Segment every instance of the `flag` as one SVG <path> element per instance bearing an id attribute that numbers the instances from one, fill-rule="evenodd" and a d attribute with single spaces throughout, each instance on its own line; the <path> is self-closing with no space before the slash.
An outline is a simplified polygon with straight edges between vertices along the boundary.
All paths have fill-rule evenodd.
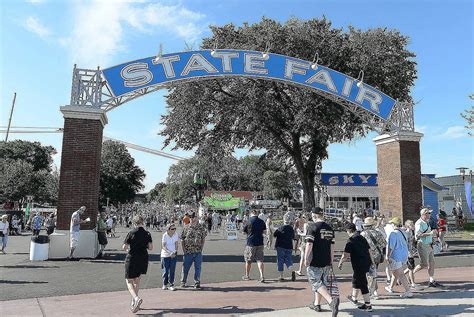
<path id="1" fill-rule="evenodd" d="M 469 210 L 472 216 L 473 214 L 474 216 L 474 212 L 472 204 L 472 194 L 471 190 L 472 188 L 472 184 L 470 181 L 466 181 L 465 184 L 465 191 L 466 199 Z"/>

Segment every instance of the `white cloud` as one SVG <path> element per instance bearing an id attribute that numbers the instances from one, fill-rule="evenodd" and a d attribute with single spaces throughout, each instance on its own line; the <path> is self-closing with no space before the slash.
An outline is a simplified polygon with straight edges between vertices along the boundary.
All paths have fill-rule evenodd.
<path id="1" fill-rule="evenodd" d="M 26 2 L 31 4 L 36 5 L 43 3 L 43 0 L 26 0 Z"/>
<path id="2" fill-rule="evenodd" d="M 49 29 L 40 22 L 37 18 L 30 16 L 26 19 L 25 24 L 25 28 L 29 31 L 36 34 L 42 38 L 44 38 L 50 35 L 51 33 Z"/>
<path id="3" fill-rule="evenodd" d="M 424 125 L 421 126 L 415 125 L 415 131 L 421 133 L 426 134 L 426 133 L 428 130 L 428 126 Z"/>
<path id="4" fill-rule="evenodd" d="M 451 126 L 443 133 L 439 135 L 439 138 L 446 139 L 455 139 L 460 138 L 467 137 L 467 133 L 464 126 Z"/>
<path id="5" fill-rule="evenodd" d="M 123 37 L 127 28 L 143 33 L 151 34 L 158 31 L 165 31 L 188 42 L 194 42 L 199 39 L 205 28 L 203 21 L 205 15 L 191 11 L 180 5 L 167 5 L 159 3 L 128 2 L 122 1 L 103 1 L 95 0 L 90 2 L 77 2 L 73 8 L 75 19 L 72 33 L 68 38 L 59 40 L 61 44 L 71 50 L 74 62 L 84 67 L 107 66 L 113 56 L 126 48 Z"/>

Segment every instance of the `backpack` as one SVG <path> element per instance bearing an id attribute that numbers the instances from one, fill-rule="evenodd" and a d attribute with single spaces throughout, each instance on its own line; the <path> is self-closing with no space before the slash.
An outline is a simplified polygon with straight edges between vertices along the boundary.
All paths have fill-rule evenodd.
<path id="1" fill-rule="evenodd" d="M 371 231 L 367 231 L 367 235 L 368 237 L 376 247 L 374 251 L 373 249 L 374 255 L 375 253 L 374 260 L 375 264 L 379 264 L 384 262 L 384 253 L 383 251 L 384 247 L 381 247 L 373 235 Z"/>

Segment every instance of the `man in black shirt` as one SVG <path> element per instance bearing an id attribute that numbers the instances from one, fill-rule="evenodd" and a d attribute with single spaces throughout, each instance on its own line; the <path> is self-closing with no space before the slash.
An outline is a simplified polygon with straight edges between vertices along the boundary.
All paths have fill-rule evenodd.
<path id="1" fill-rule="evenodd" d="M 248 280 L 250 279 L 249 275 L 251 267 L 253 261 L 256 261 L 257 263 L 260 274 L 260 282 L 264 283 L 264 243 L 263 234 L 266 230 L 266 226 L 265 222 L 261 219 L 257 217 L 257 210 L 251 210 L 251 214 L 248 222 L 243 231 L 247 234 L 247 244 L 244 252 L 245 268 L 245 275 L 241 278 L 244 280 Z"/>
<path id="2" fill-rule="evenodd" d="M 293 227 L 290 225 L 290 221 L 289 217 L 283 217 L 284 224 L 277 229 L 273 234 L 276 238 L 275 247 L 277 251 L 277 268 L 280 275 L 279 277 L 279 281 L 284 281 L 283 273 L 284 269 L 284 265 L 286 263 L 287 269 L 291 271 L 291 277 L 292 281 L 295 281 L 296 275 L 293 269 L 292 255 L 293 247 L 293 241 L 295 234 Z"/>
<path id="3" fill-rule="evenodd" d="M 304 264 L 307 268 L 308 280 L 312 287 L 312 291 L 315 293 L 314 303 L 309 306 L 312 310 L 321 311 L 321 300 L 323 296 L 331 308 L 333 317 L 337 316 L 339 305 L 339 297 L 332 298 L 327 288 L 329 285 L 328 278 L 331 273 L 331 269 L 334 256 L 334 232 L 330 225 L 324 222 L 323 211 L 321 208 L 317 207 L 312 210 L 311 216 L 314 222 L 308 224 L 305 240 L 306 240 L 306 246 L 304 256 Z"/>
<path id="4" fill-rule="evenodd" d="M 370 247 L 367 241 L 356 229 L 355 224 L 351 223 L 347 225 L 346 230 L 349 236 L 349 240 L 346 244 L 343 255 L 340 260 L 338 266 L 341 270 L 343 262 L 350 258 L 353 270 L 352 286 L 353 288 L 352 295 L 348 295 L 348 299 L 354 304 L 358 306 L 359 309 L 367 311 L 372 311 L 372 307 L 370 301 L 370 297 L 368 287 L 368 283 L 366 275 L 367 274 L 372 263 L 371 255 L 369 251 Z M 364 300 L 364 304 L 360 305 L 357 300 L 358 290 L 360 290 Z"/>

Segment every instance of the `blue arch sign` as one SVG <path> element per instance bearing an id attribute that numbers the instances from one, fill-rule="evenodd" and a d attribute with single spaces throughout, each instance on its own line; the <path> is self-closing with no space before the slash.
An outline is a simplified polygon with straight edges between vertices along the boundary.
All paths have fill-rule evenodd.
<path id="1" fill-rule="evenodd" d="M 158 58 L 152 57 L 145 58 L 111 67 L 103 70 L 103 75 L 114 97 L 119 97 L 139 89 L 184 80 L 237 76 L 251 77 L 282 81 L 315 89 L 335 96 L 357 105 L 382 119 L 387 120 L 396 101 L 375 88 L 365 84 L 358 85 L 355 79 L 332 69 L 303 60 L 278 54 L 239 50 L 201 50 L 162 55 Z"/>

